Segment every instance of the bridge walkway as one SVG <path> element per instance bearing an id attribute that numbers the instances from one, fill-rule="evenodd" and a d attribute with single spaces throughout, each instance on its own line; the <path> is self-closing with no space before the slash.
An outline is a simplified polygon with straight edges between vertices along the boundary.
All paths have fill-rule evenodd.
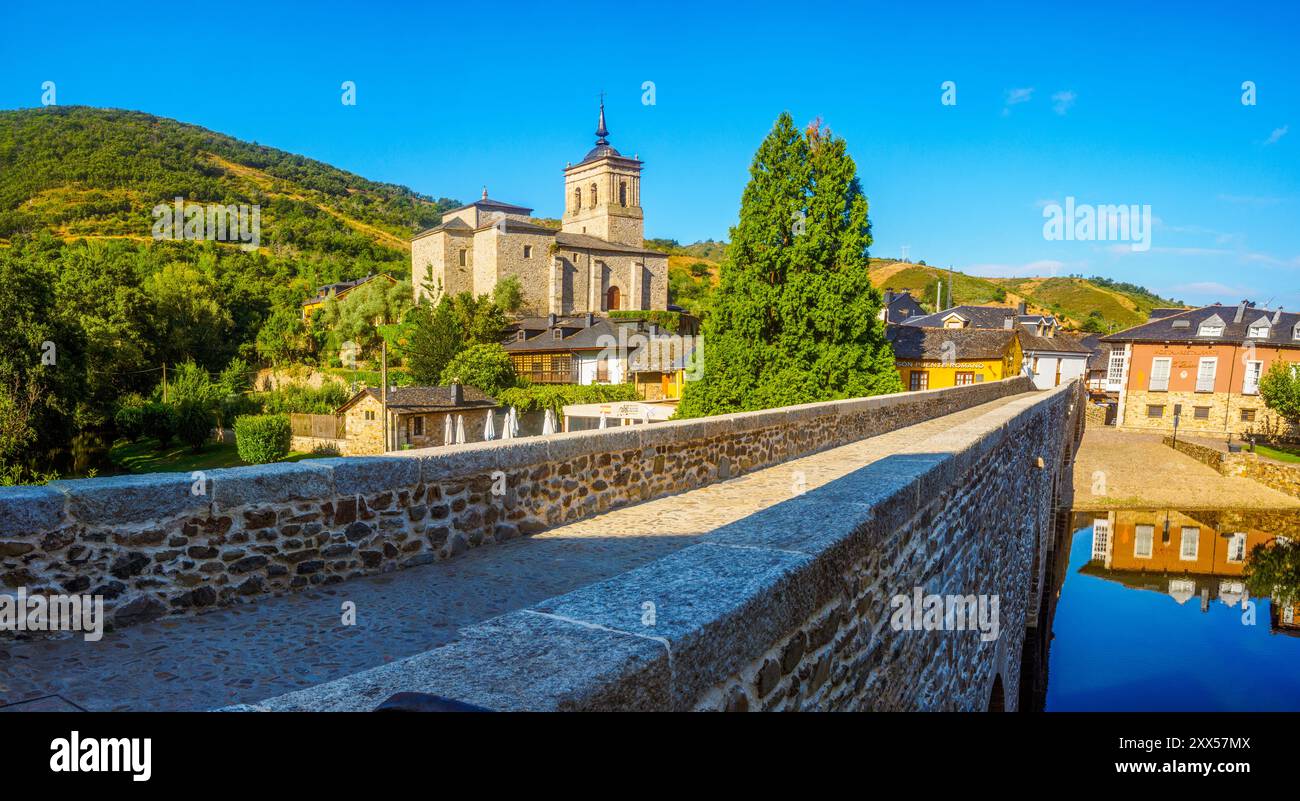
<path id="1" fill-rule="evenodd" d="M 925 452 L 925 440 L 1026 396 L 1016 395 L 680 494 L 625 507 L 510 542 L 473 549 L 450 560 L 282 596 L 191 617 L 167 619 L 108 633 L 96 644 L 77 638 L 0 643 L 0 704 L 32 709 L 149 710 L 201 710 L 257 701 L 338 678 L 437 647 L 456 638 L 459 628 L 562 594 L 634 568 L 704 539 L 710 532 L 791 498 L 797 485 L 812 490 L 893 454 Z M 356 625 L 341 625 L 342 605 L 348 600 L 356 604 Z"/>

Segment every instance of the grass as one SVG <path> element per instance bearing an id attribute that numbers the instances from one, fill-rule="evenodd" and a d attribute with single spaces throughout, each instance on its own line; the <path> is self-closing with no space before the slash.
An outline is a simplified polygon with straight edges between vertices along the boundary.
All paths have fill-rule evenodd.
<path id="1" fill-rule="evenodd" d="M 1283 448 L 1266 446 L 1257 444 L 1254 449 L 1257 454 L 1283 462 L 1300 463 L 1300 448 Z"/>
<path id="2" fill-rule="evenodd" d="M 184 472 L 246 465 L 239 457 L 235 443 L 215 442 L 206 446 L 198 453 L 193 453 L 187 445 L 173 444 L 162 450 L 158 449 L 156 440 L 148 439 L 139 442 L 119 441 L 110 449 L 109 459 L 126 473 Z M 315 457 L 311 453 L 291 452 L 280 462 L 292 462 Z"/>

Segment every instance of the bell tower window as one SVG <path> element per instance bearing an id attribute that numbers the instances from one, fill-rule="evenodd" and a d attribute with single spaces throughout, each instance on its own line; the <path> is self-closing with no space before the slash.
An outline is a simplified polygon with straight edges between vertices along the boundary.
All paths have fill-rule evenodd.
<path id="1" fill-rule="evenodd" d="M 574 198 L 573 213 L 578 213 L 582 207 L 581 192 L 581 187 L 575 187 L 574 192 Z"/>
<path id="2" fill-rule="evenodd" d="M 627 185 L 625 181 L 621 181 L 619 184 L 619 202 L 620 206 L 627 207 Z"/>
<path id="3" fill-rule="evenodd" d="M 591 199 L 590 204 L 591 208 L 595 208 L 598 203 L 598 189 L 597 184 L 593 183 L 590 188 L 590 197 Z"/>

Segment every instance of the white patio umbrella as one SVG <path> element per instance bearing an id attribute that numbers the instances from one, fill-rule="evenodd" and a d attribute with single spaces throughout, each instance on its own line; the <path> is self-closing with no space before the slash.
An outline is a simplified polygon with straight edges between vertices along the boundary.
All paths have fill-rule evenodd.
<path id="1" fill-rule="evenodd" d="M 648 408 L 644 407 L 642 409 L 642 424 L 649 424 L 650 421 L 649 416 Z"/>
<path id="2" fill-rule="evenodd" d="M 553 412 L 550 408 L 547 408 L 545 412 L 544 421 L 542 432 L 543 436 L 554 434 L 556 431 L 556 427 L 555 418 Z"/>
<path id="3" fill-rule="evenodd" d="M 604 412 L 602 412 L 599 419 L 598 428 L 603 429 L 607 428 L 608 421 L 607 416 Z"/>
<path id="4" fill-rule="evenodd" d="M 445 420 L 443 442 L 444 445 L 451 445 L 454 441 L 454 432 L 452 419 L 450 415 L 446 415 Z"/>
<path id="5" fill-rule="evenodd" d="M 494 414 L 490 409 L 486 417 L 486 419 L 484 430 L 484 441 L 490 441 L 496 438 L 495 426 L 494 421 Z"/>
<path id="6" fill-rule="evenodd" d="M 466 436 L 465 432 L 464 419 L 463 415 L 457 415 L 456 424 L 456 444 L 462 444 L 466 442 Z"/>
<path id="7" fill-rule="evenodd" d="M 510 429 L 512 437 L 519 437 L 519 426 L 518 413 L 516 408 L 512 406 L 510 409 Z"/>
<path id="8" fill-rule="evenodd" d="M 501 439 L 505 440 L 513 438 L 512 425 L 511 417 L 513 412 L 513 407 L 508 409 L 503 419 L 502 432 Z"/>

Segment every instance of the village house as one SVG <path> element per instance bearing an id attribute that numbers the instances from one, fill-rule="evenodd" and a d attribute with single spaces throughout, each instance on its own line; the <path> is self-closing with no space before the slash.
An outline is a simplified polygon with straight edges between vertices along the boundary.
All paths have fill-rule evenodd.
<path id="1" fill-rule="evenodd" d="M 499 281 L 516 277 L 523 292 L 524 308 L 532 313 L 565 315 L 623 310 L 666 310 L 668 287 L 668 256 L 645 247 L 641 189 L 642 161 L 624 156 L 609 144 L 602 101 L 595 145 L 580 162 L 564 168 L 564 210 L 559 231 L 531 218 L 532 208 L 490 199 L 485 188 L 481 200 L 444 213 L 441 224 L 414 236 L 411 249 L 413 283 L 416 303 L 427 294 L 471 292 L 476 295 L 490 294 Z"/>
<path id="2" fill-rule="evenodd" d="M 380 388 L 368 387 L 358 392 L 331 415 L 291 415 L 294 450 L 330 450 L 346 456 L 375 455 L 399 449 L 438 446 L 445 444 L 447 419 L 451 420 L 453 435 L 463 429 L 465 442 L 483 441 L 487 417 L 499 407 L 496 401 L 476 388 L 454 384 L 450 386 L 410 386 L 390 388 L 385 398 Z"/>
<path id="3" fill-rule="evenodd" d="M 1053 315 L 1028 313 L 1024 301 L 1017 307 L 959 305 L 930 315 L 910 316 L 904 321 L 903 325 L 947 329 L 1016 330 L 1020 332 L 1020 345 L 1023 349 L 1023 367 L 1038 389 L 1047 389 L 1070 381 L 1085 375 L 1091 350 L 1081 344 L 1078 338 L 1063 332 L 1060 323 Z"/>
<path id="4" fill-rule="evenodd" d="M 905 388 L 912 391 L 958 386 L 1001 380 L 1021 374 L 1023 354 L 1018 331 L 1014 329 L 947 328 L 924 328 L 908 324 L 888 327 L 887 336 L 894 350 L 896 365 Z"/>
<path id="5" fill-rule="evenodd" d="M 878 316 L 888 324 L 898 324 L 904 322 L 909 318 L 925 316 L 925 309 L 911 296 L 909 291 L 896 292 L 891 288 L 887 288 L 883 294 L 883 306 Z"/>
<path id="6" fill-rule="evenodd" d="M 353 290 L 374 280 L 381 279 L 386 280 L 390 285 L 398 283 L 396 278 L 386 274 L 371 274 L 359 279 L 328 284 L 317 288 L 314 296 L 302 302 L 302 320 L 310 322 L 315 312 L 323 308 L 332 296 L 337 301 L 341 301 Z"/>
<path id="7" fill-rule="evenodd" d="M 1111 349 L 1109 375 L 1119 387 L 1116 426 L 1127 429 L 1171 431 L 1177 414 L 1180 431 L 1225 436 L 1262 435 L 1272 437 L 1293 435 L 1285 421 L 1267 409 L 1259 393 L 1259 382 L 1277 360 L 1300 365 L 1300 314 L 1258 308 L 1247 300 L 1235 306 L 1214 305 L 1193 309 L 1156 309 L 1148 322 L 1101 338 Z"/>

